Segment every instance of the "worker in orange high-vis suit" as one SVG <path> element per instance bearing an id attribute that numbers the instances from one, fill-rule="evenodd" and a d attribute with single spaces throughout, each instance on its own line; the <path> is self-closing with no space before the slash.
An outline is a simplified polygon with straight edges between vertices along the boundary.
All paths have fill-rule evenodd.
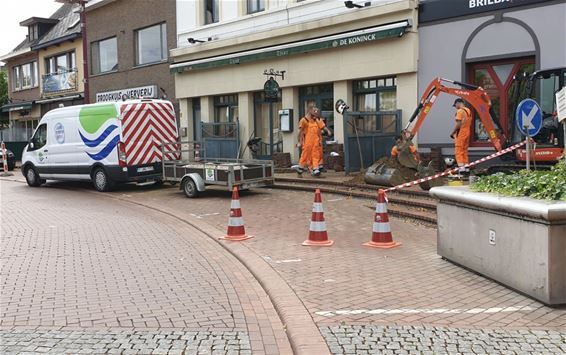
<path id="1" fill-rule="evenodd" d="M 456 123 L 454 128 L 450 136 L 455 140 L 455 156 L 457 164 L 460 168 L 459 172 L 464 172 L 467 170 L 463 166 L 469 163 L 468 152 L 472 126 L 472 119 L 471 110 L 465 106 L 465 101 L 460 98 L 455 100 L 453 105 L 456 109 L 455 119 Z"/>
<path id="2" fill-rule="evenodd" d="M 326 127 L 324 123 L 320 118 L 320 113 L 319 109 L 315 107 L 311 107 L 305 116 L 299 122 L 300 135 L 299 136 L 299 143 L 302 150 L 300 158 L 299 165 L 293 167 L 300 175 L 310 166 L 313 176 L 319 176 L 321 172 L 320 171 L 319 166 L 322 161 L 322 143 L 321 130 Z"/>

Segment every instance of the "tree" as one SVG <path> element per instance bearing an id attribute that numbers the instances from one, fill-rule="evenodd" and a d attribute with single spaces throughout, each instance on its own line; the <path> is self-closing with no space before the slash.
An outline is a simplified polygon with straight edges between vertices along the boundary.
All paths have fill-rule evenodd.
<path id="1" fill-rule="evenodd" d="M 2 106 L 8 103 L 9 96 L 8 95 L 8 91 L 7 72 L 4 67 L 0 71 L 0 106 Z M 6 113 L 0 112 L 0 127 L 3 127 L 7 125 L 9 120 L 9 116 Z"/>

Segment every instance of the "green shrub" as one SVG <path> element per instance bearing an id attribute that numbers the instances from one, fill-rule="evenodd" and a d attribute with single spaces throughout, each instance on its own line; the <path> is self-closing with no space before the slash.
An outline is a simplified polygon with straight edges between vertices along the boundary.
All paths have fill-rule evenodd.
<path id="1" fill-rule="evenodd" d="M 532 171 L 523 170 L 510 174 L 499 173 L 492 175 L 479 177 L 471 187 L 472 190 L 480 192 L 489 192 L 511 196 L 528 196 L 536 199 L 549 200 L 562 200 L 566 201 L 566 166 L 563 161 L 557 164 L 548 171 Z"/>

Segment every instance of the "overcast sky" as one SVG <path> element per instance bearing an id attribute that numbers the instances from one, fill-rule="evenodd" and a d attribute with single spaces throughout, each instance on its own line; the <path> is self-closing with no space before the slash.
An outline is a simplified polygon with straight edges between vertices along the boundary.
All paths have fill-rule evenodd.
<path id="1" fill-rule="evenodd" d="M 31 17 L 50 17 L 62 4 L 58 3 L 53 0 L 3 0 L 1 5 L 0 18 L 0 56 L 8 53 L 24 39 L 27 33 L 27 28 L 19 25 L 20 22 Z"/>

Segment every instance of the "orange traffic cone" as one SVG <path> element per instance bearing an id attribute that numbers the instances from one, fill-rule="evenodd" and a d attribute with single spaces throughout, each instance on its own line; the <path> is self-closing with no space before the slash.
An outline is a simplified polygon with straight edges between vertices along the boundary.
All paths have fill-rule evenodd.
<path id="1" fill-rule="evenodd" d="M 328 240 L 325 220 L 320 189 L 316 189 L 315 193 L 315 197 L 313 205 L 312 214 L 308 239 L 301 244 L 304 246 L 329 246 L 333 245 L 334 241 Z"/>
<path id="2" fill-rule="evenodd" d="M 233 189 L 232 197 L 230 214 L 227 231 L 227 235 L 219 238 L 220 239 L 234 241 L 242 241 L 254 237 L 246 234 L 240 204 L 239 194 L 237 186 L 234 186 Z"/>
<path id="3" fill-rule="evenodd" d="M 399 246 L 403 243 L 393 241 L 388 216 L 386 199 L 384 190 L 380 189 L 378 192 L 375 215 L 373 226 L 372 238 L 369 242 L 362 244 L 365 246 L 386 249 Z"/>

